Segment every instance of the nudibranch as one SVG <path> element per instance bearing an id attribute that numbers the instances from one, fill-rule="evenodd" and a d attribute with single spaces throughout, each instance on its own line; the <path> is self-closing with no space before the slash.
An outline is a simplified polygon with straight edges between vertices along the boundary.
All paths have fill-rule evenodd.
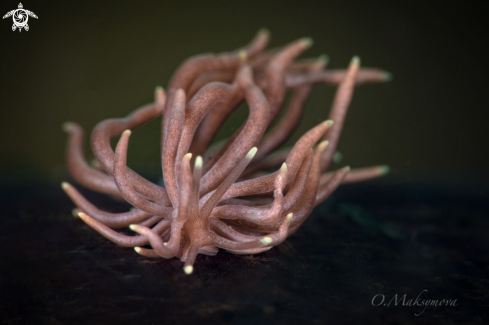
<path id="1" fill-rule="evenodd" d="M 166 94 L 162 87 L 157 87 L 154 102 L 136 110 L 127 117 L 104 120 L 95 127 L 91 136 L 91 146 L 96 159 L 96 164 L 87 164 L 83 151 L 83 129 L 75 123 L 64 123 L 64 129 L 69 135 L 67 154 L 68 170 L 78 183 L 88 188 L 128 202 L 133 207 L 126 213 L 112 213 L 101 210 L 88 201 L 71 185 L 65 182 L 61 186 L 77 206 L 75 212 L 85 223 L 116 244 L 134 248 L 137 253 L 147 257 L 180 258 L 184 263 L 184 273 L 192 274 L 197 254 L 216 255 L 219 247 L 235 254 L 257 254 L 280 244 L 304 222 L 314 207 L 322 202 L 342 183 L 365 180 L 385 174 L 388 167 L 380 166 L 352 170 L 347 166 L 332 172 L 326 172 L 333 160 L 347 111 L 356 84 L 364 82 L 383 82 L 390 79 L 389 73 L 378 69 L 360 68 L 360 59 L 354 56 L 347 70 L 326 70 L 327 56 L 306 60 L 295 60 L 299 55 L 313 44 L 310 38 L 299 39 L 281 48 L 265 51 L 270 34 L 262 29 L 247 47 L 228 53 L 199 55 L 186 60 L 175 73 L 170 82 Z M 149 181 L 126 165 L 130 134 L 141 125 L 162 115 L 161 157 L 164 187 Z M 320 83 L 338 85 L 328 119 L 310 129 L 289 149 L 280 149 L 298 127 L 307 100 L 314 85 Z M 227 141 L 212 145 L 217 132 L 230 114 L 244 101 L 249 106 L 249 117 Z M 110 138 L 120 136 L 115 151 L 111 147 Z M 117 231 L 127 227 L 138 234 L 126 235 Z M 286 110 L 280 120 L 271 128 L 284 106 Z M 284 105 L 286 93 L 292 91 L 289 103 Z"/>

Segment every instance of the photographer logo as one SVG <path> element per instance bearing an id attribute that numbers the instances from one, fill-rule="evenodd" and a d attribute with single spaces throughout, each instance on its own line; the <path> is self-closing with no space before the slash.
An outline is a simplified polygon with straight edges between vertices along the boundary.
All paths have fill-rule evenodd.
<path id="1" fill-rule="evenodd" d="M 14 30 L 18 29 L 20 33 L 23 27 L 27 32 L 29 29 L 29 27 L 27 23 L 28 21 L 29 16 L 37 19 L 38 17 L 31 11 L 23 9 L 23 7 L 22 3 L 19 3 L 18 8 L 9 12 L 3 16 L 3 19 L 7 18 L 11 16 L 12 16 L 13 20 L 12 31 L 16 31 Z"/>

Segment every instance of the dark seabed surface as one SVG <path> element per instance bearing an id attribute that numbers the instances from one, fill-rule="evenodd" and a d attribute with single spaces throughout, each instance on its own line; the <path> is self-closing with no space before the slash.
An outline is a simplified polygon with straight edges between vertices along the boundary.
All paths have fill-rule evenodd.
<path id="1" fill-rule="evenodd" d="M 182 272 L 183 263 L 176 259 L 152 259 L 139 256 L 132 249 L 119 247 L 102 237 L 78 219 L 71 216 L 72 204 L 58 187 L 43 185 L 20 186 L 1 190 L 2 207 L 6 207 L 0 220 L 0 300 L 2 324 L 134 323 L 145 324 L 251 324 L 352 324 L 361 320 L 363 324 L 483 324 L 489 321 L 487 310 L 489 298 L 488 261 L 489 203 L 478 195 L 444 187 L 440 188 L 419 183 L 384 180 L 344 186 L 329 200 L 317 207 L 302 227 L 284 243 L 265 253 L 254 256 L 237 256 L 221 251 L 216 257 L 198 256 L 193 274 L 189 277 Z M 87 196 L 106 209 L 117 211 L 123 208 L 100 195 L 86 192 Z M 419 295 L 419 304 L 426 300 L 456 300 L 456 306 L 410 306 Z"/>

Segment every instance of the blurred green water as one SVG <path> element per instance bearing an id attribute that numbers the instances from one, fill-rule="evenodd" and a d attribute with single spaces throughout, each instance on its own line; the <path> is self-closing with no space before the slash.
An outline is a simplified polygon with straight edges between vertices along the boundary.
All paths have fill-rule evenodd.
<path id="1" fill-rule="evenodd" d="M 12 32 L 10 19 L 1 20 L 0 29 L 2 45 L 0 65 L 1 104 L 0 109 L 0 173 L 2 180 L 10 182 L 24 177 L 63 178 L 66 174 L 64 163 L 65 136 L 59 126 L 66 121 L 76 121 L 89 130 L 102 119 L 126 115 L 139 106 L 151 101 L 155 85 L 166 85 L 173 72 L 185 58 L 198 53 L 233 50 L 248 42 L 259 28 L 266 27 L 272 32 L 272 48 L 304 36 L 312 37 L 315 43 L 305 56 L 330 55 L 332 68 L 345 68 L 353 55 L 361 55 L 363 66 L 378 67 L 392 72 L 395 80 L 389 84 L 361 86 L 357 89 L 339 147 L 344 157 L 342 163 L 357 167 L 381 164 L 390 164 L 394 173 L 408 178 L 418 171 L 434 169 L 473 169 L 487 172 L 489 157 L 484 141 L 487 137 L 485 125 L 489 100 L 485 94 L 489 86 L 487 56 L 481 42 L 489 36 L 483 17 L 487 17 L 487 2 L 474 2 L 464 5 L 439 5 L 437 1 L 404 3 L 388 1 L 278 1 L 245 2 L 218 1 L 172 2 L 166 1 L 70 2 L 53 1 L 24 3 L 24 8 L 34 11 L 39 19 L 29 19 L 29 32 Z M 132 134 L 128 163 L 139 171 L 159 172 L 160 121 L 154 121 Z M 333 87 L 317 86 L 309 103 L 301 127 L 289 144 L 314 125 L 326 118 L 334 92 Z M 220 137 L 229 136 L 248 115 L 244 108 L 224 125 Z M 0 8 L 4 13 L 17 7 L 15 2 L 1 2 Z"/>

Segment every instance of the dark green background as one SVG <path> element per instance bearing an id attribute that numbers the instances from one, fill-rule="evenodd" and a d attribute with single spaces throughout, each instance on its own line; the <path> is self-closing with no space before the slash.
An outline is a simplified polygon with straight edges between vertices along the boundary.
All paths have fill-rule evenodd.
<path id="1" fill-rule="evenodd" d="M 12 18 L 0 20 L 0 324 L 126 324 L 347 324 L 449 324 L 488 324 L 488 306 L 489 158 L 487 146 L 489 73 L 489 1 L 286 1 L 130 1 L 25 1 L 22 5 L 38 15 L 39 19 L 29 18 L 30 31 L 11 32 Z M 315 209 L 299 231 L 278 247 L 257 256 L 238 256 L 221 251 L 216 257 L 198 256 L 193 276 L 185 276 L 179 260 L 153 260 L 137 256 L 133 250 L 115 245 L 69 214 L 74 205 L 58 185 L 63 180 L 70 180 L 64 161 L 66 135 L 60 129 L 64 121 L 76 121 L 88 130 L 105 118 L 123 116 L 151 100 L 155 85 L 165 85 L 182 60 L 196 53 L 230 51 L 247 43 L 262 26 L 271 30 L 273 47 L 306 36 L 312 37 L 316 43 L 305 55 L 329 54 L 332 68 L 345 68 L 352 56 L 359 55 L 364 65 L 392 71 L 395 80 L 387 84 L 358 86 L 339 147 L 346 164 L 357 167 L 380 164 L 392 165 L 392 174 L 382 180 L 342 186 L 326 202 Z M 159 119 L 133 132 L 129 152 L 129 165 L 154 181 L 159 170 Z M 457 308 L 430 308 L 419 318 L 412 313 L 418 310 L 401 306 L 394 308 L 371 307 L 371 299 L 376 293 L 416 296 L 424 288 L 432 299 L 459 299 Z M 293 140 L 327 117 L 335 87 L 317 86 L 307 108 L 304 121 Z M 106 211 L 121 211 L 128 208 L 105 196 L 82 190 L 93 203 Z M 244 107 L 227 122 L 218 137 L 225 137 L 238 128 L 247 115 Z M 18 7 L 18 1 L 0 1 L 0 15 Z"/>
<path id="2" fill-rule="evenodd" d="M 39 19 L 29 18 L 29 32 L 11 32 L 12 18 L 1 20 L 0 101 L 0 165 L 2 182 L 14 182 L 35 177 L 56 182 L 68 176 L 64 165 L 65 135 L 60 129 L 64 121 L 76 121 L 89 130 L 102 119 L 121 116 L 150 101 L 155 85 L 166 86 L 171 75 L 183 60 L 198 53 L 228 51 L 246 44 L 260 28 L 267 27 L 272 33 L 271 46 L 279 46 L 304 36 L 312 37 L 316 43 L 304 56 L 330 55 L 332 68 L 345 68 L 353 55 L 360 55 L 364 66 L 381 68 L 393 72 L 394 80 L 388 84 L 362 86 L 357 89 L 339 147 L 345 158 L 342 163 L 357 167 L 380 164 L 392 165 L 393 173 L 409 181 L 418 175 L 468 173 L 477 183 L 487 171 L 487 118 L 489 81 L 486 44 L 489 37 L 487 19 L 489 13 L 487 0 L 455 3 L 443 1 L 213 1 L 124 1 L 110 2 L 88 1 L 26 1 L 22 5 L 38 15 Z M 144 174 L 159 171 L 159 122 L 155 121 L 135 132 L 130 144 L 129 164 Z M 327 86 L 317 86 L 309 103 L 303 123 L 293 139 L 326 118 L 335 89 Z M 247 111 L 243 109 L 223 127 L 220 137 L 228 136 L 246 117 Z M 2 15 L 18 6 L 18 1 L 1 1 L 0 8 Z"/>

